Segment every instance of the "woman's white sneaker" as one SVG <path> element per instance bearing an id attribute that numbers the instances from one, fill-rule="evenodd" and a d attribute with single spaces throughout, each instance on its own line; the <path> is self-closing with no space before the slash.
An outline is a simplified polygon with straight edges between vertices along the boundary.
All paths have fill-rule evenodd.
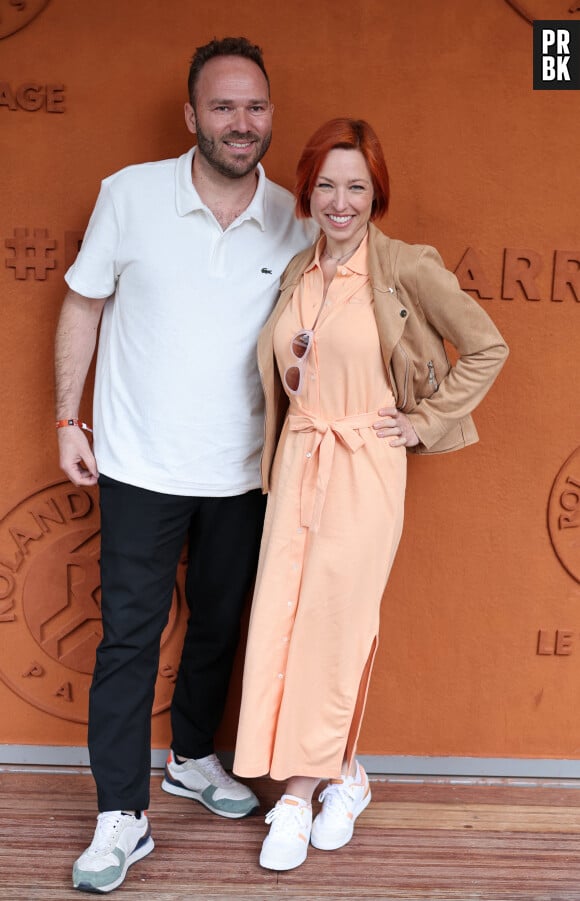
<path id="1" fill-rule="evenodd" d="M 124 880 L 129 867 L 152 851 L 154 846 L 147 817 L 143 811 L 139 816 L 121 811 L 107 811 L 99 814 L 96 828 L 92 843 L 75 862 L 73 869 L 73 887 L 81 891 L 96 893 L 107 893 L 118 887 Z"/>
<path id="2" fill-rule="evenodd" d="M 323 804 L 321 812 L 315 818 L 312 826 L 311 843 L 320 850 L 335 850 L 347 844 L 352 838 L 356 819 L 368 805 L 371 799 L 370 785 L 363 767 L 357 762 L 356 774 L 352 777 L 347 776 L 330 782 L 318 798 Z"/>
<path id="3" fill-rule="evenodd" d="M 265 868 L 280 871 L 292 869 L 299 866 L 306 860 L 312 822 L 312 807 L 303 800 L 292 795 L 285 794 L 269 812 L 264 821 L 272 828 L 263 843 L 259 861 L 261 866 Z"/>

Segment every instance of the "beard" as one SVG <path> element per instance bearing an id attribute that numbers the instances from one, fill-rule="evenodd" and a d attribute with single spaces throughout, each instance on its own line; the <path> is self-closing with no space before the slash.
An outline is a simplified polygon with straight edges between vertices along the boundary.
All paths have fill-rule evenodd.
<path id="1" fill-rule="evenodd" d="M 233 179 L 242 178 L 253 170 L 266 153 L 271 143 L 271 132 L 262 137 L 254 133 L 249 132 L 245 133 L 231 132 L 218 141 L 209 138 L 196 122 L 197 150 L 211 166 L 222 175 Z M 236 142 L 249 141 L 254 141 L 254 149 L 250 156 L 244 154 L 243 158 L 236 159 L 223 144 L 223 140 Z"/>

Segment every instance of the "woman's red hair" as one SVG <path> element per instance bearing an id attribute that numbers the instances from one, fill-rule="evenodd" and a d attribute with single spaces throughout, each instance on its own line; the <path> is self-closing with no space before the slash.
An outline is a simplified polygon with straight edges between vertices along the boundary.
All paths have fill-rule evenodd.
<path id="1" fill-rule="evenodd" d="M 365 159 L 372 179 L 374 194 L 370 219 L 380 218 L 387 210 L 389 201 L 389 176 L 381 145 L 375 132 L 366 121 L 347 118 L 335 118 L 322 125 L 312 136 L 305 146 L 297 166 L 295 194 L 296 198 L 296 213 L 298 217 L 306 218 L 310 217 L 310 200 L 322 165 L 328 153 L 334 149 L 354 149 L 360 151 Z"/>

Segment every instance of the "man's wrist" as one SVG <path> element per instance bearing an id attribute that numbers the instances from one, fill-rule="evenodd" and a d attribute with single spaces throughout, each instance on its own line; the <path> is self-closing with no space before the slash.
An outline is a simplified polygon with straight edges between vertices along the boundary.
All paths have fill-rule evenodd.
<path id="1" fill-rule="evenodd" d="M 77 427 L 85 431 L 92 433 L 92 429 L 83 421 L 76 418 L 69 418 L 67 419 L 61 419 L 57 420 L 55 424 L 57 430 L 62 428 L 71 427 Z"/>

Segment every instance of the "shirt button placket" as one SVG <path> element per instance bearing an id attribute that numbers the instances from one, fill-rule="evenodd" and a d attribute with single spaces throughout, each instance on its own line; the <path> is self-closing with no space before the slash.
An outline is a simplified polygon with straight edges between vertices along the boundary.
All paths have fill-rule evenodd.
<path id="1" fill-rule="evenodd" d="M 283 620 L 283 632 L 280 642 L 280 658 L 281 664 L 274 676 L 279 683 L 281 692 L 286 672 L 287 659 L 290 641 L 297 608 L 299 589 L 301 578 L 301 566 L 300 562 L 303 558 L 304 544 L 307 530 L 299 525 L 296 529 L 293 539 L 290 543 L 289 559 L 289 587 L 290 591 L 286 596 L 286 603 L 287 613 Z M 312 452 L 306 452 L 306 458 L 312 458 Z"/>

